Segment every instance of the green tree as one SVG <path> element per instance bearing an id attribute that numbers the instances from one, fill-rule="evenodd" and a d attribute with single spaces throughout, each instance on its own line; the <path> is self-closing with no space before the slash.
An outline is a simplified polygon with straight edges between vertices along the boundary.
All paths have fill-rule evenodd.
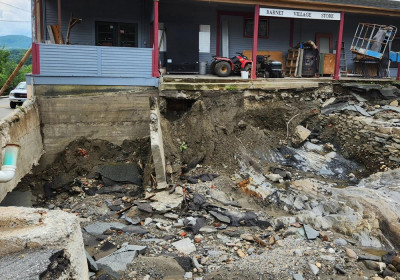
<path id="1" fill-rule="evenodd" d="M 3 86 L 16 67 L 20 61 L 16 61 L 10 57 L 11 54 L 9 50 L 3 48 L 1 49 L 0 50 L 0 88 Z M 21 69 L 8 88 L 4 94 L 7 94 L 14 88 L 22 81 L 25 81 L 25 75 L 32 72 L 32 66 L 30 65 L 24 65 Z"/>

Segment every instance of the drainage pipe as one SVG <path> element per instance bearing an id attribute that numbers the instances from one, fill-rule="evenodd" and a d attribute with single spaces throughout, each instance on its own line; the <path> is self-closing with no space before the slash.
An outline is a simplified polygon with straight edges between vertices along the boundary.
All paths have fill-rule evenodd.
<path id="1" fill-rule="evenodd" d="M 20 146 L 15 144 L 7 144 L 6 146 L 4 158 L 0 173 L 0 183 L 4 183 L 9 181 L 13 179 L 15 175 L 17 159 Z"/>

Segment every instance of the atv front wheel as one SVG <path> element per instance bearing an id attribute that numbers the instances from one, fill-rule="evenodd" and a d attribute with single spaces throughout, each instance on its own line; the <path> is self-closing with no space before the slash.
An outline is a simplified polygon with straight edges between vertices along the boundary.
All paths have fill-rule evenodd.
<path id="1" fill-rule="evenodd" d="M 222 77 L 226 77 L 230 75 L 231 73 L 231 67 L 229 63 L 225 61 L 224 61 L 217 63 L 215 66 L 215 72 L 217 76 Z"/>

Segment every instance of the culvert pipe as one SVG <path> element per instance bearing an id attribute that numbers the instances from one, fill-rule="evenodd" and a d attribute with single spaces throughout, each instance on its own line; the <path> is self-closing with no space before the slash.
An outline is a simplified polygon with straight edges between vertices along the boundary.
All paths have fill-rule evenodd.
<path id="1" fill-rule="evenodd" d="M 20 147 L 19 145 L 13 144 L 7 144 L 5 149 L 5 153 L 4 157 L 3 164 L 0 171 L 0 183 L 4 183 L 9 181 L 13 179 L 15 175 L 17 160 Z"/>

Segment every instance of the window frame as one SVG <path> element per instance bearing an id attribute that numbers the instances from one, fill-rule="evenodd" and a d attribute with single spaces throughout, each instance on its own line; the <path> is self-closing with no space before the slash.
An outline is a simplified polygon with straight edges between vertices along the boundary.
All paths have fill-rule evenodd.
<path id="1" fill-rule="evenodd" d="M 260 17 L 259 19 L 260 23 L 262 21 L 265 21 L 266 23 L 266 32 L 265 36 L 261 36 L 259 32 L 258 37 L 258 39 L 269 39 L 270 23 L 270 18 L 268 17 Z M 251 35 L 246 34 L 246 25 L 248 21 L 253 21 L 253 27 L 254 25 L 254 17 L 244 17 L 243 20 L 243 37 L 246 38 L 252 38 L 254 37 L 252 33 Z M 259 25 L 259 30 L 260 32 L 260 24 Z"/>

